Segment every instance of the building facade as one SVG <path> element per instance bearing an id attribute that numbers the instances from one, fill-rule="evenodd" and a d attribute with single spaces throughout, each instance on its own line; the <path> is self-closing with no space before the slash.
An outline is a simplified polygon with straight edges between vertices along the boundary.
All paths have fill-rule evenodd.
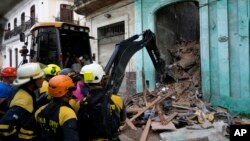
<path id="1" fill-rule="evenodd" d="M 232 112 L 238 112 L 250 114 L 250 68 L 249 33 L 249 16 L 250 12 L 249 8 L 250 4 L 249 0 L 192 0 L 188 1 L 184 0 L 159 0 L 155 1 L 147 0 L 137 0 L 135 4 L 136 9 L 135 13 L 137 13 L 139 18 L 135 18 L 136 30 L 141 30 L 149 28 L 156 32 L 156 34 L 168 37 L 171 33 L 174 37 L 183 31 L 186 32 L 199 33 L 193 36 L 194 40 L 198 34 L 198 40 L 200 44 L 201 83 L 201 92 L 205 100 L 214 104 L 215 105 L 226 107 Z M 181 16 L 189 22 L 178 22 L 181 26 L 176 29 L 175 26 L 171 26 L 171 18 L 178 19 L 178 16 Z M 152 67 L 146 63 L 142 63 L 147 70 L 152 70 Z M 139 59 L 143 56 L 143 52 L 137 60 L 138 63 L 141 59 L 146 62 L 147 58 Z M 197 21 L 199 27 L 199 31 L 191 27 L 198 27 L 193 21 Z M 169 44 L 174 43 L 171 38 L 166 38 Z M 178 7 L 182 7 L 183 6 L 186 8 L 181 8 L 181 14 L 178 14 Z M 158 12 L 163 12 L 164 10 L 168 12 L 160 16 Z M 140 89 L 140 79 L 138 79 L 137 88 Z M 184 34 L 183 34 L 186 40 L 190 38 Z M 187 10 L 192 7 L 197 10 Z M 170 16 L 174 9 L 174 15 Z M 161 38 L 158 38 L 158 42 L 161 42 Z M 173 9 L 172 11 L 170 6 L 174 6 Z M 195 16 L 198 11 L 198 18 Z M 182 30 L 183 26 L 187 30 Z M 142 71 L 142 67 L 137 69 Z M 145 73 L 149 75 L 152 73 Z M 166 19 L 164 23 L 164 18 Z"/>
<path id="2" fill-rule="evenodd" d="M 93 35 L 98 35 L 98 28 L 114 23 L 111 19 L 119 19 L 119 9 L 123 9 L 124 15 L 128 15 L 127 30 L 125 27 L 126 38 L 133 34 L 138 34 L 147 29 L 151 29 L 157 35 L 157 44 L 166 63 L 166 67 L 170 66 L 172 62 L 169 52 L 175 46 L 177 42 L 184 41 L 195 41 L 199 43 L 200 48 L 200 60 L 201 88 L 200 92 L 206 101 L 213 103 L 215 105 L 226 107 L 233 112 L 241 112 L 250 114 L 249 104 L 250 102 L 250 71 L 249 30 L 249 24 L 250 4 L 249 0 L 185 0 L 135 0 L 131 1 L 125 0 L 107 0 L 104 2 L 101 0 L 75 0 L 75 4 L 78 5 L 76 9 L 77 13 L 82 14 L 86 16 Z M 149 88 L 154 88 L 156 83 L 156 73 L 145 49 L 143 49 L 138 52 L 130 65 L 135 70 L 136 92 L 142 92 L 143 88 L 141 71 L 145 73 L 145 78 Z M 95 41 L 94 44 L 97 54 L 100 48 L 99 42 Z M 128 5 L 114 7 L 122 3 L 128 3 L 132 2 Z M 130 25 L 133 21 L 135 23 Z M 129 10 L 125 8 L 130 8 Z"/>
<path id="3" fill-rule="evenodd" d="M 21 2 L 8 12 L 5 16 L 7 22 L 5 26 L 5 30 L 3 35 L 1 53 L 2 62 L 1 66 L 7 66 L 18 67 L 22 60 L 22 58 L 19 52 L 22 47 L 24 43 L 19 41 L 19 35 L 22 31 L 28 36 L 30 29 L 35 23 L 40 22 L 47 22 L 60 21 L 69 22 L 77 24 L 84 24 L 85 20 L 83 16 L 75 13 L 72 8 L 73 4 L 73 0 L 27 0 Z"/>
<path id="4" fill-rule="evenodd" d="M 86 19 L 86 24 L 90 29 L 90 35 L 96 38 L 95 40 L 91 40 L 92 53 L 96 55 L 96 61 L 102 65 L 105 66 L 108 60 L 112 54 L 115 48 L 116 44 L 125 39 L 134 35 L 134 18 L 135 20 L 134 13 L 134 0 L 104 0 L 106 1 L 100 0 L 75 0 L 75 12 L 79 14 L 84 15 Z M 126 69 L 126 75 L 120 89 L 120 93 L 135 93 L 135 72 L 136 74 L 135 65 L 135 57 L 132 57 Z"/>

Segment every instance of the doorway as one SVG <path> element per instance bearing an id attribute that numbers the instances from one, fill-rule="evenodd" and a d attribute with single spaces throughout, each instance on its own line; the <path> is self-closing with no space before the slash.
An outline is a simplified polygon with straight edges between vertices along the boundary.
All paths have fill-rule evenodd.
<path id="1" fill-rule="evenodd" d="M 182 94 L 185 93 L 189 93 L 200 92 L 201 86 L 200 52 L 200 47 L 199 43 L 200 35 L 199 10 L 199 3 L 190 1 L 188 2 L 179 2 L 168 5 L 161 8 L 155 13 L 156 37 L 157 41 L 157 45 L 166 64 L 166 76 L 165 82 L 169 84 L 173 84 L 173 88 L 177 91 L 179 90 Z"/>

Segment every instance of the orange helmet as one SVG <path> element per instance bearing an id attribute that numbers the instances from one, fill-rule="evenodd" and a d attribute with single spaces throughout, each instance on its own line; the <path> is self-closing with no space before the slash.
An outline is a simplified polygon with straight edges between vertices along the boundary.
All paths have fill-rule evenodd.
<path id="1" fill-rule="evenodd" d="M 0 75 L 3 77 L 16 77 L 16 69 L 12 67 L 6 67 L 1 70 L 1 74 Z"/>
<path id="2" fill-rule="evenodd" d="M 48 94 L 53 97 L 61 97 L 65 95 L 66 95 L 70 88 L 75 87 L 75 86 L 72 80 L 69 76 L 63 75 L 59 75 L 52 77 L 49 81 Z"/>

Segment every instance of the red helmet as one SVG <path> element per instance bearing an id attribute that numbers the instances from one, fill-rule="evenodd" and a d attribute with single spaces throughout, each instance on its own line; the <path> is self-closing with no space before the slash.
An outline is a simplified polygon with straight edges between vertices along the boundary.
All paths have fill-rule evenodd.
<path id="1" fill-rule="evenodd" d="M 16 69 L 12 67 L 6 67 L 1 70 L 1 74 L 0 75 L 3 77 L 16 77 Z"/>

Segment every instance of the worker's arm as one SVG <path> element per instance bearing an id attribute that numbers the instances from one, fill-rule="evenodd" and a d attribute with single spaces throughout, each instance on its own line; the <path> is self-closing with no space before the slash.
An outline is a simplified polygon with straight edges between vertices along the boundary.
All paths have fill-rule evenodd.
<path id="1" fill-rule="evenodd" d="M 63 131 L 64 141 L 78 141 L 79 139 L 77 127 L 77 118 L 75 112 L 73 111 L 74 110 L 68 107 L 64 106 L 60 108 L 59 117 L 59 123 L 62 128 Z"/>
<path id="2" fill-rule="evenodd" d="M 18 136 L 19 140 L 22 141 L 35 141 L 36 139 L 37 129 L 35 116 L 32 116 L 26 124 L 21 128 L 19 133 Z"/>
<path id="3" fill-rule="evenodd" d="M 31 113 L 30 113 L 24 109 L 18 106 L 14 106 L 10 108 L 0 120 L 0 136 L 7 139 L 8 141 L 8 137 L 12 136 L 13 135 L 17 132 L 16 130 L 16 126 L 19 126 L 24 125 L 24 124 L 28 118 L 29 119 L 31 115 Z"/>
<path id="4" fill-rule="evenodd" d="M 62 127 L 64 135 L 64 141 L 77 141 L 79 140 L 77 128 L 77 120 L 75 119 L 70 119 L 68 120 L 64 123 Z"/>

